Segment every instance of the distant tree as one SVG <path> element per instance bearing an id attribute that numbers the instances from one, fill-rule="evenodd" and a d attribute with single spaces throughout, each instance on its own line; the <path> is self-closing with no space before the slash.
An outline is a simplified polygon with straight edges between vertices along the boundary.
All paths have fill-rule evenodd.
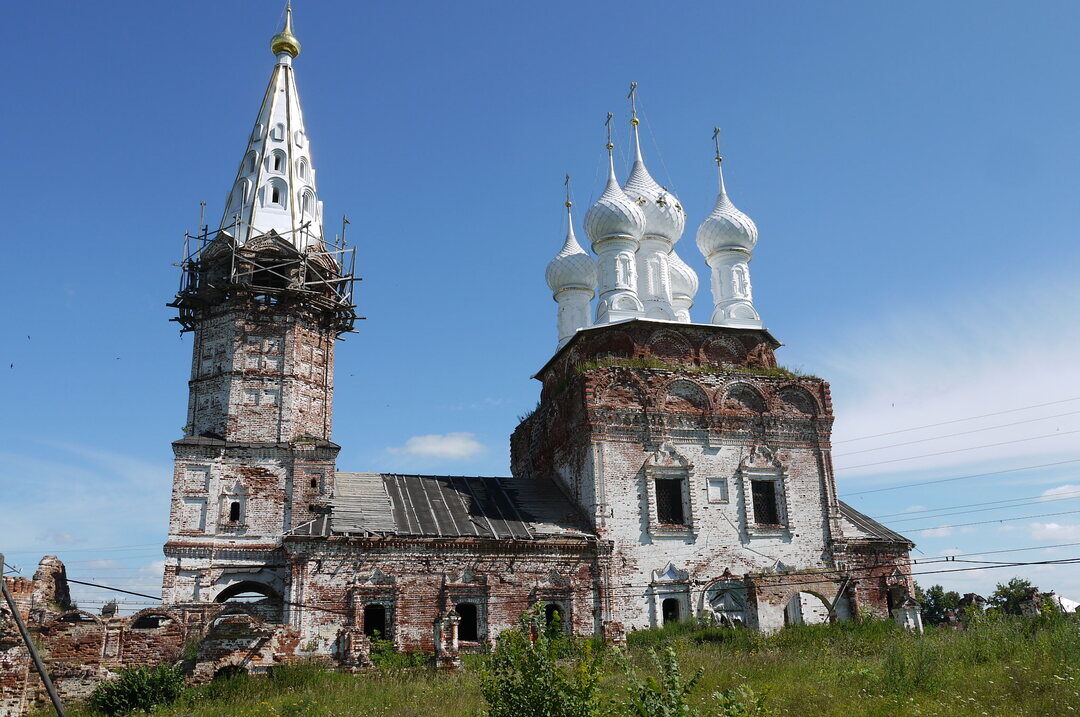
<path id="1" fill-rule="evenodd" d="M 930 625 L 937 625 L 946 622 L 947 612 L 951 610 L 958 615 L 961 596 L 957 591 L 947 591 L 940 585 L 933 585 L 925 591 L 917 590 L 917 595 L 922 604 L 922 614 L 924 622 Z"/>
<path id="2" fill-rule="evenodd" d="M 1037 588 L 1028 580 L 1020 578 L 1012 578 L 1006 584 L 998 583 L 994 591 L 988 599 L 988 605 L 1004 614 L 1011 615 L 1021 615 L 1021 604 L 1028 600 L 1033 591 L 1037 592 Z"/>

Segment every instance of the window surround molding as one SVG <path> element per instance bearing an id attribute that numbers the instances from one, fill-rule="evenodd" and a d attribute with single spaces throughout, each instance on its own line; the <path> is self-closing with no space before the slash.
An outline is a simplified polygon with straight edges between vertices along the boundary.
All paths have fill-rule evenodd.
<path id="1" fill-rule="evenodd" d="M 665 568 L 652 571 L 650 588 L 649 588 L 652 607 L 651 623 L 655 628 L 663 625 L 663 604 L 665 600 L 673 598 L 679 601 L 680 609 L 680 620 L 686 619 L 693 615 L 690 590 L 689 572 L 678 568 L 670 561 Z"/>
<path id="2" fill-rule="evenodd" d="M 660 537 L 688 537 L 696 534 L 696 525 L 697 501 L 694 480 L 694 467 L 691 461 L 672 444 L 665 442 L 645 461 L 642 471 L 644 477 L 648 508 L 648 531 L 650 535 Z M 660 522 L 658 511 L 657 480 L 682 480 L 683 524 L 672 524 Z"/>
<path id="3" fill-rule="evenodd" d="M 790 526 L 786 495 L 787 471 L 776 455 L 775 451 L 766 446 L 757 445 L 741 462 L 738 470 L 737 481 L 741 486 L 747 536 L 758 537 L 783 537 L 790 533 Z M 770 481 L 774 484 L 777 515 L 780 521 L 776 524 L 760 524 L 756 522 L 754 510 L 752 485 L 754 481 Z"/>
<path id="4" fill-rule="evenodd" d="M 445 610 L 454 610 L 459 603 L 469 603 L 475 605 L 477 610 L 477 641 L 464 641 L 469 645 L 477 643 L 482 644 L 488 639 L 488 586 L 486 576 L 476 574 L 469 568 L 465 568 L 460 574 L 445 576 L 443 588 Z"/>

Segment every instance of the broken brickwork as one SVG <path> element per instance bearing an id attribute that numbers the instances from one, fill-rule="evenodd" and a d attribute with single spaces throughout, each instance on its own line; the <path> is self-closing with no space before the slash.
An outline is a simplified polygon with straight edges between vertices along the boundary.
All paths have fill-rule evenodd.
<path id="1" fill-rule="evenodd" d="M 256 672 L 293 658 L 299 641 L 296 632 L 279 624 L 267 624 L 248 606 L 242 604 L 189 603 L 150 608 L 126 617 L 103 617 L 81 610 L 65 608 L 52 599 L 41 603 L 37 597 L 68 590 L 62 562 L 50 557 L 43 560 L 34 580 L 6 579 L 26 622 L 60 696 L 65 701 L 86 698 L 97 684 L 119 668 L 155 664 L 186 664 L 193 681 L 206 681 L 223 670 L 238 669 Z M 0 715 L 18 715 L 47 704 L 48 697 L 6 606 L 0 609 Z"/>

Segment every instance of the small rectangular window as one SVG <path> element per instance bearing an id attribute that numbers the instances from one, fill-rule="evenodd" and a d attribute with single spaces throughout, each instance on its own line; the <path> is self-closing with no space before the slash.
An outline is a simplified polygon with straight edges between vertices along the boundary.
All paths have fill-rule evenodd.
<path id="1" fill-rule="evenodd" d="M 776 483 L 772 480 L 751 480 L 753 506 L 755 522 L 762 525 L 780 525 L 776 494 Z"/>
<path id="2" fill-rule="evenodd" d="M 683 504 L 683 481 L 679 479 L 658 479 L 655 481 L 657 504 L 657 517 L 660 524 L 685 525 L 685 518 Z"/>

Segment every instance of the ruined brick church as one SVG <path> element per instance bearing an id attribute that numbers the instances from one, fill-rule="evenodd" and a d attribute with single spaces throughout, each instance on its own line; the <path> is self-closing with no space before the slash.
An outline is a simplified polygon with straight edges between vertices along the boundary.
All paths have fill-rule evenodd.
<path id="1" fill-rule="evenodd" d="M 232 664 L 254 669 L 296 657 L 321 657 L 348 668 L 365 665 L 372 638 L 391 640 L 399 649 L 433 651 L 445 664 L 491 640 L 533 605 L 573 634 L 622 639 L 626 632 L 696 616 L 724 625 L 770 631 L 791 624 L 880 615 L 918 628 L 908 557 L 912 542 L 837 500 L 831 457 L 832 406 L 827 382 L 778 369 L 774 353 L 781 345 L 765 328 L 752 300 L 749 265 L 759 230 L 729 199 L 717 146 L 718 198 L 696 231 L 696 243 L 710 268 L 713 308 L 709 324 L 690 321 L 699 279 L 675 251 L 688 217 L 676 196 L 655 182 L 644 163 L 632 110 L 633 165 L 624 183 L 616 175 L 609 139 L 607 187 L 583 219 L 594 257 L 580 246 L 568 197 L 568 234 L 545 274 L 557 305 L 558 346 L 535 376 L 541 384 L 539 405 L 512 434 L 510 478 L 341 472 L 336 465 L 340 446 L 332 441 L 334 351 L 356 321 L 349 250 L 323 234 L 323 210 L 293 67 L 301 45 L 287 25 L 271 42 L 276 62 L 218 229 L 194 239 L 184 260 L 181 289 L 170 306 L 194 342 L 185 435 L 173 443 L 175 466 L 161 606 L 128 618 L 62 614 L 40 617 L 48 635 L 93 634 L 80 658 L 101 667 L 170 658 L 194 637 L 200 644 L 195 674 L 205 676 Z M 44 565 L 41 578 L 55 591 L 63 569 Z"/>

